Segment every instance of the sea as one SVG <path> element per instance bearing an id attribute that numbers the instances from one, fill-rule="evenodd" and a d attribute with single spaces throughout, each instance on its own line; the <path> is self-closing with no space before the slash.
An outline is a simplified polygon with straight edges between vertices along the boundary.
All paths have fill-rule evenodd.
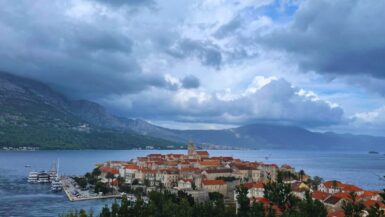
<path id="1" fill-rule="evenodd" d="M 153 153 L 186 153 L 186 150 L 71 150 L 69 151 L 0 151 L 0 217 L 53 217 L 58 216 L 70 210 L 78 210 L 82 208 L 86 210 L 93 210 L 96 214 L 106 205 L 110 205 L 114 200 L 98 200 L 75 202 L 68 201 L 64 193 L 54 193 L 50 191 L 50 186 L 43 184 L 27 184 L 28 173 L 32 170 L 48 170 L 53 161 L 59 160 L 60 175 L 81 175 L 92 170 L 96 163 L 112 160 L 127 160 Z M 378 190 L 385 188 L 385 153 L 371 154 L 364 152 L 320 151 L 269 150 L 209 150 L 210 156 L 230 156 L 244 160 L 279 164 L 277 165 L 288 164 L 293 166 L 298 170 L 302 169 L 311 176 L 319 176 L 327 180 L 338 180 L 356 185 L 365 189 Z"/>

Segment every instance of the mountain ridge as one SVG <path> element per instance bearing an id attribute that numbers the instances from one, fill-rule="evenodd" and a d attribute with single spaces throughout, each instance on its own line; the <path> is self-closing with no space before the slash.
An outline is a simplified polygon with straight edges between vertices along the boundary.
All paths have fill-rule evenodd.
<path id="1" fill-rule="evenodd" d="M 122 146 L 118 145 L 119 148 L 134 148 L 139 146 L 127 145 L 125 139 L 129 138 L 146 141 L 141 146 L 148 145 L 152 142 L 161 142 L 164 148 L 173 144 L 175 148 L 191 139 L 195 142 L 202 145 L 217 145 L 241 148 L 296 149 L 312 149 L 316 150 L 327 149 L 385 150 L 385 137 L 379 137 L 364 135 L 339 134 L 332 132 L 314 132 L 297 126 L 257 123 L 233 128 L 218 130 L 183 130 L 169 129 L 151 124 L 141 119 L 132 119 L 124 117 L 119 117 L 109 113 L 102 105 L 88 100 L 73 100 L 43 83 L 34 80 L 0 72 L 0 133 L 6 133 L 17 136 L 19 131 L 31 128 L 40 128 L 45 130 L 30 129 L 32 134 L 45 134 L 46 131 L 58 136 L 57 140 L 61 139 L 60 144 L 64 144 L 67 138 L 61 138 L 60 134 L 52 131 L 59 128 L 61 133 L 76 134 L 79 142 L 88 148 L 93 147 L 88 144 L 96 141 L 91 138 L 85 139 L 91 134 L 109 145 L 96 146 L 96 148 L 113 148 L 117 146 L 101 138 L 97 134 L 103 134 L 112 138 L 120 138 L 112 141 L 126 144 Z M 50 140 L 56 140 L 52 136 L 46 135 Z M 0 138 L 0 144 L 4 144 L 5 140 Z M 72 141 L 72 145 L 76 148 L 76 141 Z M 12 138 L 8 138 L 8 142 L 12 143 Z M 26 136 L 24 143 L 29 140 Z M 14 129 L 10 133 L 9 129 Z"/>

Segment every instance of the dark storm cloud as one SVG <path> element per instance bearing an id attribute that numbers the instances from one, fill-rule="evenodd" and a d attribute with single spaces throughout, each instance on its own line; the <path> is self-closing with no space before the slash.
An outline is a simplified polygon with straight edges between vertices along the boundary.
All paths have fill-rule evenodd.
<path id="1" fill-rule="evenodd" d="M 200 85 L 200 80 L 196 77 L 192 75 L 189 75 L 182 79 L 182 84 L 183 88 L 190 89 L 194 88 L 198 88 Z"/>
<path id="2" fill-rule="evenodd" d="M 85 21 L 68 14 L 69 4 L 59 1 L 53 1 L 49 4 L 37 2 L 22 1 L 14 4 L 10 3 L 0 6 L 0 70 L 21 75 L 49 83 L 75 97 L 97 98 L 106 96 L 110 94 L 118 94 L 137 93 L 152 86 L 165 88 L 169 86 L 161 74 L 144 74 L 133 52 L 133 40 L 120 28 L 104 18 L 96 16 L 90 21 Z"/>
<path id="3" fill-rule="evenodd" d="M 384 25 L 385 15 L 384 11 L 385 5 L 385 1 L 371 0 L 362 1 L 354 0 L 342 0 L 338 1 L 330 0 L 314 0 L 303 3 L 295 15 L 292 25 L 286 28 L 281 28 L 258 39 L 270 48 L 274 48 L 286 51 L 296 59 L 305 70 L 314 70 L 320 73 L 326 73 L 336 75 L 369 75 L 376 78 L 385 79 L 385 29 Z"/>
<path id="4" fill-rule="evenodd" d="M 198 58 L 203 64 L 208 66 L 212 66 L 219 69 L 222 62 L 222 55 L 219 47 L 211 43 L 196 40 L 186 39 L 181 39 L 172 47 L 168 51 L 169 54 L 177 58 L 181 58 L 194 57 Z"/>

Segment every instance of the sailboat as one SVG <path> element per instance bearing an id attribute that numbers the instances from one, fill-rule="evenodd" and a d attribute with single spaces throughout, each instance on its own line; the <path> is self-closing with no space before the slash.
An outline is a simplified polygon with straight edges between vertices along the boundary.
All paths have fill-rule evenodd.
<path id="1" fill-rule="evenodd" d="M 51 191 L 55 192 L 59 192 L 63 190 L 63 184 L 60 179 L 59 172 L 59 161 L 58 159 L 57 164 L 55 170 L 56 171 L 55 176 L 51 176 L 54 177 L 51 182 Z"/>

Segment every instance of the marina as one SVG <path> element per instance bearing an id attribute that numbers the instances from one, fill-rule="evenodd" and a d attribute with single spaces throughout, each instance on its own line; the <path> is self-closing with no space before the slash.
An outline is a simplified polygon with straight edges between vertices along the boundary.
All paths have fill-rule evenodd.
<path id="1" fill-rule="evenodd" d="M 62 176 L 61 181 L 63 184 L 63 189 L 69 201 L 73 202 L 78 201 L 104 199 L 121 198 L 122 194 L 103 195 L 99 195 L 95 193 L 93 193 L 88 190 L 81 190 L 73 179 L 69 177 L 63 177 Z"/>

